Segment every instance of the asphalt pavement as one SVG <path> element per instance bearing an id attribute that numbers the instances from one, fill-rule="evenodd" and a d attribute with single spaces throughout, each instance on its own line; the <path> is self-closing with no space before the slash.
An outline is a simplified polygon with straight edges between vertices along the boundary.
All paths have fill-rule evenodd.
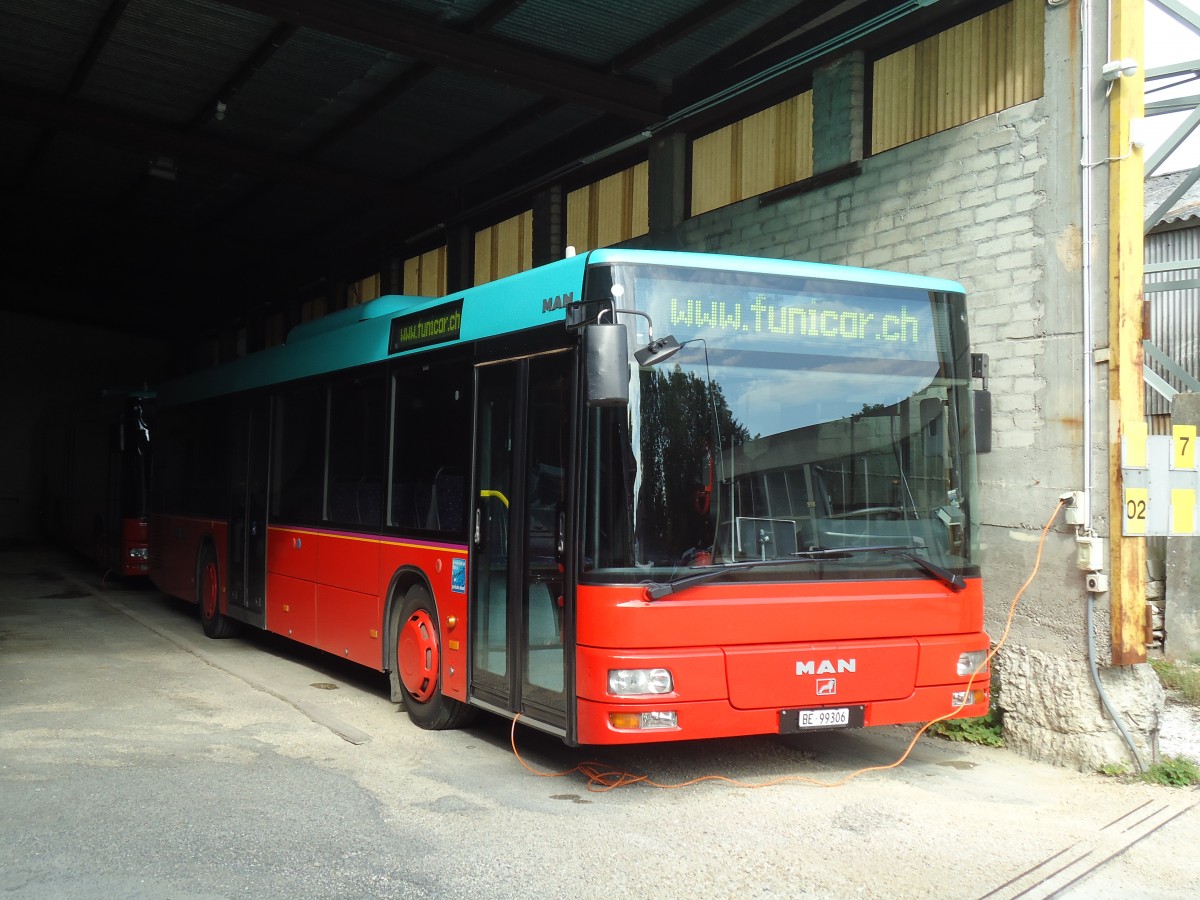
<path id="1" fill-rule="evenodd" d="M 1200 894 L 1200 793 L 1073 772 L 1016 757 L 1007 751 L 923 737 L 897 767 L 914 729 L 890 728 L 814 734 L 790 743 L 769 737 L 632 748 L 568 748 L 551 738 L 488 716 L 460 732 L 421 732 L 389 701 L 386 677 L 265 634 L 215 641 L 204 638 L 193 608 L 146 587 L 113 581 L 73 556 L 41 548 L 0 550 L 0 895 L 11 898 L 518 898 L 701 897 L 1190 898 Z M 629 784 L 605 790 L 621 774 Z"/>

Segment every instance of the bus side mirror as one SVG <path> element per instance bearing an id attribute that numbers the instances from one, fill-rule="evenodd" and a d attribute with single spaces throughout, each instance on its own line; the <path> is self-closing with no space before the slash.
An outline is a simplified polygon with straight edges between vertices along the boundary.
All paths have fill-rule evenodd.
<path id="1" fill-rule="evenodd" d="M 620 324 L 592 324 L 584 327 L 584 349 L 586 361 L 587 403 L 588 407 L 607 407 L 628 405 L 629 399 L 629 380 L 628 339 L 625 326 Z"/>

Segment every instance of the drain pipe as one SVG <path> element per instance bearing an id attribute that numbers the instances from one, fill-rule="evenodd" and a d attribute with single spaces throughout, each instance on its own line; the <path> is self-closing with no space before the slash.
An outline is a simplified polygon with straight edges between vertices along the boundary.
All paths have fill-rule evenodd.
<path id="1" fill-rule="evenodd" d="M 1093 620 L 1094 594 L 1087 593 L 1086 622 L 1089 662 L 1092 677 L 1102 704 L 1111 719 L 1115 724 L 1132 754 L 1140 774 L 1144 774 L 1148 769 L 1138 750 L 1135 742 L 1109 701 L 1099 674 L 1093 628 Z"/>
<path id="2" fill-rule="evenodd" d="M 1093 188 L 1091 139 L 1092 135 L 1093 75 L 1092 16 L 1094 0 L 1084 0 L 1080 5 L 1082 66 L 1081 71 L 1081 182 L 1082 226 L 1081 242 L 1083 371 L 1082 376 L 1083 481 L 1082 485 L 1086 508 L 1079 528 L 1081 534 L 1092 534 L 1093 441 L 1092 419 L 1094 364 L 1093 332 L 1092 199 Z M 1100 678 L 1094 634 L 1094 609 L 1095 595 L 1089 591 L 1086 595 L 1086 621 L 1088 660 L 1092 678 L 1103 707 L 1116 726 L 1132 754 L 1139 771 L 1144 774 L 1146 766 L 1129 732 L 1111 704 Z M 1111 27 L 1111 13 L 1107 22 Z"/>

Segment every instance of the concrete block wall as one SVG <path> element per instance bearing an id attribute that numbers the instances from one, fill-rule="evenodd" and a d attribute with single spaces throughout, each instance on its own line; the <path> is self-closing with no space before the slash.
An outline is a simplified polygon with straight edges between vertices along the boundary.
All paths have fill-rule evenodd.
<path id="1" fill-rule="evenodd" d="M 1064 492 L 1082 489 L 1084 439 L 1079 137 L 1074 100 L 1078 63 L 1071 52 L 1071 18 L 1047 7 L 1044 97 L 862 160 L 859 175 L 771 204 L 752 198 L 680 223 L 672 241 L 683 249 L 803 259 L 944 277 L 961 282 L 968 293 L 973 350 L 990 355 L 994 451 L 980 458 L 983 565 L 989 634 L 1000 639 L 1014 597 L 1034 568 L 1040 534 Z M 1085 770 L 1131 758 L 1128 742 L 1102 708 L 1090 665 L 1096 659 L 1105 693 L 1144 759 L 1154 757 L 1163 694 L 1147 667 L 1109 667 L 1107 596 L 1093 602 L 1093 630 L 1087 629 L 1088 596 L 1075 561 L 1075 534 L 1060 515 L 1048 534 L 1038 575 L 1017 604 L 1007 642 L 998 656 L 1000 704 L 1006 714 L 1006 740 L 1011 747 L 1030 756 Z M 1107 428 L 1103 370 L 1097 370 L 1093 419 L 1096 529 L 1107 538 Z M 1094 310 L 1098 347 L 1106 343 L 1107 312 L 1100 297 Z M 863 102 L 824 104 L 814 95 L 814 109 L 863 109 Z M 862 81 L 841 77 L 829 83 L 860 86 Z M 1093 223 L 1103 238 L 1105 224 Z"/>

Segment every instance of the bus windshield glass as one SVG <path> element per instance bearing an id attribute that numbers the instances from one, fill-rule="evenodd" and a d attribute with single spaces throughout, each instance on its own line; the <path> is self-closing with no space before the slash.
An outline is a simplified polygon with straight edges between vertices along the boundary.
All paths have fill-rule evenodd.
<path id="1" fill-rule="evenodd" d="M 733 577 L 780 580 L 931 577 L 914 556 L 956 575 L 977 575 L 973 436 L 970 424 L 970 371 L 963 295 L 910 287 L 912 279 L 857 281 L 652 266 L 614 266 L 606 272 L 619 308 L 635 308 L 651 317 L 658 338 L 671 333 L 683 348 L 660 366 L 632 368 L 629 406 L 589 409 L 586 428 L 586 488 L 582 574 L 584 580 L 661 582 L 694 574 L 704 567 L 726 567 Z M 628 328 L 632 350 L 648 341 L 645 318 L 614 313 Z"/>

